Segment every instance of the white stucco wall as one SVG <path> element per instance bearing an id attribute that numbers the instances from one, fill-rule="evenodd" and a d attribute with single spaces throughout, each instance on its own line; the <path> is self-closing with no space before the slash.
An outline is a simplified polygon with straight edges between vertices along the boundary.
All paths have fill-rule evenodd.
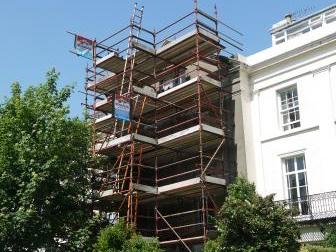
<path id="1" fill-rule="evenodd" d="M 243 110 L 249 112 L 249 124 L 244 123 L 244 130 L 246 141 L 252 144 L 246 145 L 248 178 L 256 184 L 258 192 L 263 195 L 275 193 L 278 200 L 287 198 L 286 183 L 281 162 L 281 158 L 301 153 L 305 155 L 309 195 L 336 190 L 336 95 L 336 23 L 328 27 L 306 34 L 282 44 L 243 59 L 248 66 L 248 77 L 242 79 L 242 86 L 250 88 L 250 98 L 243 100 Z M 297 85 L 301 122 L 301 127 L 283 132 L 281 127 L 279 110 L 278 91 L 292 85 Z"/>

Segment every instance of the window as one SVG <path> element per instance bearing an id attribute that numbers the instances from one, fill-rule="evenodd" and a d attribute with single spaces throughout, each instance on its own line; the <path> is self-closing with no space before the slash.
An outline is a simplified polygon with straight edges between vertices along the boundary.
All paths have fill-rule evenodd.
<path id="1" fill-rule="evenodd" d="M 304 34 L 310 31 L 309 23 L 308 19 L 307 21 L 298 23 L 297 25 L 291 26 L 291 27 L 287 29 L 287 38 L 288 40 L 296 37 L 302 34 Z"/>
<path id="2" fill-rule="evenodd" d="M 323 26 L 336 21 L 336 7 L 325 12 L 311 17 L 311 18 L 297 22 L 292 23 L 294 24 L 287 25 L 286 24 L 287 28 L 274 34 L 273 37 L 273 44 L 277 45 L 296 37 L 309 32 L 313 30 L 317 29 Z"/>
<path id="3" fill-rule="evenodd" d="M 176 72 L 175 76 L 173 75 L 167 79 L 161 80 L 160 83 L 160 91 L 163 92 L 168 90 L 172 88 L 181 84 L 190 79 L 190 76 L 187 75 L 185 70 L 181 70 Z"/>
<path id="4" fill-rule="evenodd" d="M 276 45 L 281 43 L 285 42 L 285 32 L 283 31 L 281 31 L 274 34 L 274 40 Z"/>
<path id="5" fill-rule="evenodd" d="M 325 13 L 325 19 L 327 24 L 332 22 L 336 21 L 336 9 L 332 9 L 334 10 L 331 10 Z"/>
<path id="6" fill-rule="evenodd" d="M 280 100 L 280 113 L 282 128 L 285 131 L 296 128 L 301 126 L 300 119 L 299 103 L 298 98 L 297 86 L 296 85 L 279 92 Z"/>
<path id="7" fill-rule="evenodd" d="M 288 196 L 290 207 L 298 211 L 298 214 L 303 215 L 309 214 L 308 189 L 305 161 L 304 155 L 295 156 L 283 159 L 283 162 L 285 170 L 285 180 L 286 180 Z"/>
<path id="8" fill-rule="evenodd" d="M 318 16 L 312 17 L 310 20 L 310 25 L 312 30 L 314 30 L 323 26 L 322 25 L 323 20 L 322 15 L 320 15 Z"/>

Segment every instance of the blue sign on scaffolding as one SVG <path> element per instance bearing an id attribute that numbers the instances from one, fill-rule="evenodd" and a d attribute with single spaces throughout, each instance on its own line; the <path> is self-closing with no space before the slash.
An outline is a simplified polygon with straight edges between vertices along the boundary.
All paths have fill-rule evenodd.
<path id="1" fill-rule="evenodd" d="M 115 118 L 129 121 L 130 119 L 130 102 L 129 98 L 125 97 L 121 95 L 116 94 L 115 96 L 114 103 L 114 108 Z"/>

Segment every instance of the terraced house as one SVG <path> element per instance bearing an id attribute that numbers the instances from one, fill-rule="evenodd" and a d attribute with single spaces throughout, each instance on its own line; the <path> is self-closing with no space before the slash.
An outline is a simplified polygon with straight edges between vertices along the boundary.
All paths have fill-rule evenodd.
<path id="1" fill-rule="evenodd" d="M 320 224 L 336 220 L 336 172 L 335 168 L 336 160 L 335 152 L 336 148 L 336 6 L 334 5 L 298 20 L 294 20 L 289 14 L 285 19 L 274 25 L 271 30 L 272 46 L 248 57 L 239 56 L 242 63 L 241 71 L 242 109 L 243 113 L 246 154 L 241 160 L 246 160 L 247 177 L 256 184 L 258 192 L 263 195 L 274 193 L 276 200 L 287 201 L 290 207 L 297 209 L 296 218 L 302 226 L 302 241 L 322 240 L 323 236 L 320 230 Z"/>

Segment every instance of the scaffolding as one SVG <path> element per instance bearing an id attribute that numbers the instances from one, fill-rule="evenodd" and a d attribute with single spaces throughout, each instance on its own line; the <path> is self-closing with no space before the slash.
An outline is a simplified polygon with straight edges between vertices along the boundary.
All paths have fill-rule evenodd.
<path id="1" fill-rule="evenodd" d="M 86 100 L 92 122 L 92 153 L 99 161 L 94 166 L 92 179 L 94 208 L 109 219 L 111 224 L 122 218 L 144 236 L 151 237 L 158 237 L 160 244 L 168 250 L 191 251 L 202 245 L 215 231 L 211 216 L 215 215 L 224 196 L 226 186 L 234 175 L 235 167 L 234 140 L 234 114 L 230 104 L 232 97 L 230 76 L 235 62 L 231 58 L 235 50 L 241 50 L 241 44 L 234 37 L 242 34 L 218 20 L 216 7 L 213 16 L 199 9 L 196 1 L 193 11 L 161 29 L 152 31 L 144 28 L 142 24 L 144 9 L 136 4 L 130 20 L 130 24 L 101 41 L 93 41 L 93 65 L 87 67 Z"/>

